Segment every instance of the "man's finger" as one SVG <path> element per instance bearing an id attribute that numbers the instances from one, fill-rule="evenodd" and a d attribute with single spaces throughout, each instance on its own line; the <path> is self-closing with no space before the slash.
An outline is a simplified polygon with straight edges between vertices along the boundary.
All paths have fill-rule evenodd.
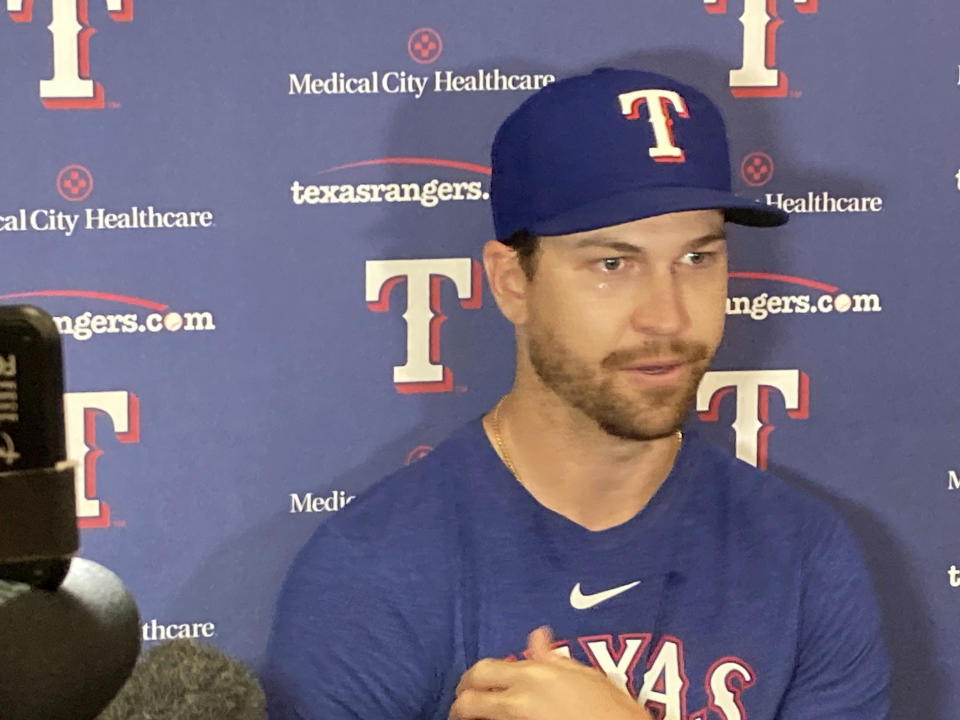
<path id="1" fill-rule="evenodd" d="M 465 690 L 457 697 L 448 714 L 448 720 L 518 720 L 530 714 L 520 711 L 523 709 L 504 692 L 494 692 L 472 689 Z"/>
<path id="2" fill-rule="evenodd" d="M 543 661 L 550 660 L 552 653 L 552 632 L 548 626 L 541 626 L 532 631 L 528 636 L 527 641 L 527 649 L 526 656 L 531 659 Z"/>
<path id="3" fill-rule="evenodd" d="M 476 663 L 462 675 L 455 691 L 458 696 L 467 689 L 484 691 L 508 689 L 513 683 L 519 672 L 518 663 L 509 661 L 486 658 L 480 660 Z"/>

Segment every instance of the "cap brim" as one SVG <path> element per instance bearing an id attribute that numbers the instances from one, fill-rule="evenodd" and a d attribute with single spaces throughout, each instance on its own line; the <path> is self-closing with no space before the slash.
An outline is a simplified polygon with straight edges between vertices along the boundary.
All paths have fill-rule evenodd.
<path id="1" fill-rule="evenodd" d="M 674 212 L 708 209 L 721 209 L 727 221 L 742 225 L 760 227 L 771 227 L 783 225 L 789 220 L 789 214 L 775 207 L 712 188 L 678 187 L 647 187 L 610 196 L 584 204 L 544 219 L 533 222 L 526 230 L 535 235 L 557 235 L 581 232 Z"/>

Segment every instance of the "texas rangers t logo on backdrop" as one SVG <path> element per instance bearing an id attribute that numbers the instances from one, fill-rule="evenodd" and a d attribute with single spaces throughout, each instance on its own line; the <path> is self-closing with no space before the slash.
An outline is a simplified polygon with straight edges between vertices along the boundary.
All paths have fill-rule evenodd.
<path id="1" fill-rule="evenodd" d="M 744 10 L 740 18 L 743 29 L 743 63 L 741 67 L 730 72 L 730 84 L 732 95 L 739 97 L 786 97 L 788 89 L 787 75 L 776 68 L 776 31 L 783 22 L 777 14 L 777 0 L 743 0 Z M 792 0 L 798 12 L 809 14 L 816 13 L 818 9 L 818 0 Z M 718 14 L 726 13 L 728 0 L 702 0 L 708 12 Z"/>
<path id="2" fill-rule="evenodd" d="M 443 278 L 453 281 L 461 306 L 466 309 L 478 309 L 482 301 L 480 264 L 470 258 L 442 258 L 437 259 L 387 260 L 366 261 L 366 301 L 371 310 L 381 312 L 388 311 L 391 291 L 399 282 L 406 281 L 407 305 L 403 317 L 407 327 L 407 342 L 406 363 L 394 367 L 393 377 L 397 392 L 404 393 L 443 392 L 453 390 L 453 378 L 451 370 L 439 362 L 439 329 L 445 318 L 440 309 L 440 297 Z"/>
<path id="3" fill-rule="evenodd" d="M 650 158 L 662 163 L 685 162 L 684 150 L 676 146 L 672 129 L 673 121 L 670 112 L 671 105 L 680 118 L 689 118 L 689 113 L 685 100 L 675 91 L 655 89 L 648 89 L 629 92 L 618 95 L 622 114 L 629 120 L 636 120 L 640 118 L 640 104 L 646 104 L 648 111 L 648 117 L 653 130 L 656 143 L 649 151 Z"/>
<path id="4" fill-rule="evenodd" d="M 48 27 L 53 37 L 53 78 L 39 82 L 39 94 L 44 106 L 52 109 L 104 108 L 104 88 L 91 78 L 89 40 L 96 30 L 88 24 L 88 0 L 51 0 L 51 21 Z M 117 22 L 129 22 L 133 15 L 133 0 L 103 0 L 111 19 Z M 15 22 L 31 22 L 34 0 L 6 0 L 7 11 Z"/>
<path id="5" fill-rule="evenodd" d="M 98 416 L 106 416 L 112 424 L 116 441 L 127 443 L 139 443 L 139 400 L 135 394 L 125 391 L 105 391 L 101 392 L 73 392 L 64 394 L 64 405 L 67 454 L 69 458 L 78 462 L 76 473 L 76 489 L 78 526 L 82 528 L 97 527 L 106 527 L 110 525 L 109 507 L 97 497 L 96 476 L 97 460 L 104 453 L 97 445 L 96 429 Z"/>
<path id="6" fill-rule="evenodd" d="M 798 370 L 758 370 L 754 371 L 712 371 L 705 374 L 697 392 L 697 411 L 702 421 L 717 421 L 719 417 L 719 407 L 723 398 L 730 393 L 736 393 L 736 413 L 732 427 L 735 431 L 736 457 L 762 469 L 767 469 L 767 438 L 774 428 L 769 419 L 769 405 L 770 393 L 775 389 L 782 394 L 788 416 L 795 419 L 804 419 L 808 417 L 809 401 L 809 380 L 806 374 Z"/>

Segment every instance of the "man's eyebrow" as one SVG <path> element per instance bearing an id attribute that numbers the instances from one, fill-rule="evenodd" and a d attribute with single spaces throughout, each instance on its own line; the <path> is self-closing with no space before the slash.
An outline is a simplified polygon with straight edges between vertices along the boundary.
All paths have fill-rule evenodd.
<path id="1" fill-rule="evenodd" d="M 577 249 L 590 248 L 602 248 L 609 249 L 629 254 L 641 252 L 642 248 L 626 242 L 618 241 L 600 236 L 595 238 L 589 238 L 578 241 L 574 247 Z"/>
<path id="2" fill-rule="evenodd" d="M 712 232 L 694 239 L 690 241 L 689 246 L 692 247 L 700 247 L 719 241 L 726 241 L 726 235 L 722 230 L 717 232 Z"/>
<path id="3" fill-rule="evenodd" d="M 626 254 L 633 254 L 642 252 L 644 248 L 625 242 L 599 236 L 598 237 L 582 239 L 575 244 L 575 249 L 594 248 L 601 248 L 614 250 Z M 722 231 L 716 231 L 693 239 L 688 242 L 687 246 L 694 248 L 702 247 L 711 243 L 726 240 L 726 234 Z"/>

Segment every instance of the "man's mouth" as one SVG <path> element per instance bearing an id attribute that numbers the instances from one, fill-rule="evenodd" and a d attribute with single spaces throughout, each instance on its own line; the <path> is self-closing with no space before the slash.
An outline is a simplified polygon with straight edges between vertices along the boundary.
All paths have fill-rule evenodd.
<path id="1" fill-rule="evenodd" d="M 645 362 L 628 366 L 623 369 L 628 375 L 640 380 L 649 381 L 658 381 L 668 383 L 678 381 L 682 376 L 687 363 L 680 360 L 662 360 L 664 361 Z"/>
<path id="2" fill-rule="evenodd" d="M 662 359 L 657 359 L 638 361 L 634 361 L 624 368 L 625 369 L 652 373 L 663 372 L 682 366 L 687 362 L 681 358 L 664 358 Z"/>
<path id="3" fill-rule="evenodd" d="M 667 373 L 679 367 L 679 364 L 674 364 L 670 365 L 638 366 L 630 369 L 646 374 L 658 375 Z"/>

